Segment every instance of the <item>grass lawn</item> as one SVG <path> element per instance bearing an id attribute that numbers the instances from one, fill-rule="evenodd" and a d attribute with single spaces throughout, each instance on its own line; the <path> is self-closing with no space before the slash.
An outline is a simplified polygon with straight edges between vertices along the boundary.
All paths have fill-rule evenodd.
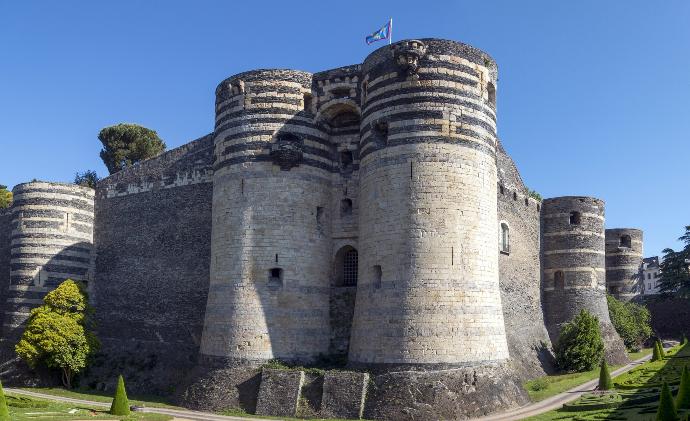
<path id="1" fill-rule="evenodd" d="M 52 395 L 56 396 L 100 402 L 109 403 L 113 401 L 114 392 L 107 393 L 88 389 L 79 389 L 69 390 L 62 388 L 21 388 L 24 390 Z M 157 396 L 148 396 L 128 395 L 130 405 L 149 407 L 154 407 L 176 409 L 185 409 L 169 404 L 165 398 Z"/>
<path id="2" fill-rule="evenodd" d="M 536 378 L 525 382 L 524 386 L 533 402 L 537 402 L 573 388 L 594 379 L 598 378 L 599 372 L 599 367 L 594 370 L 585 372 L 553 375 Z M 635 353 L 629 353 L 630 360 L 633 361 L 651 353 L 651 348 L 647 348 Z M 619 365 L 611 368 L 612 371 L 620 367 Z"/>
<path id="3" fill-rule="evenodd" d="M 653 362 L 649 361 L 613 379 L 615 391 L 586 393 L 575 401 L 565 404 L 562 408 L 526 419 L 534 421 L 569 420 L 614 420 L 655 421 L 661 384 L 667 382 L 675 396 L 682 367 L 690 361 L 690 344 L 684 347 L 678 346 L 667 351 L 667 356 L 664 360 Z M 681 420 L 690 411 L 680 411 Z"/>
<path id="4" fill-rule="evenodd" d="M 108 414 L 106 409 L 74 404 L 54 402 L 52 401 L 35 399 L 21 395 L 15 395 L 9 392 L 6 394 L 11 420 L 14 421 L 27 421 L 31 420 L 52 421 L 100 420 L 137 421 L 164 421 L 171 420 L 172 417 L 165 415 L 142 413 L 132 413 L 132 415 L 126 417 L 120 416 L 115 416 Z"/>

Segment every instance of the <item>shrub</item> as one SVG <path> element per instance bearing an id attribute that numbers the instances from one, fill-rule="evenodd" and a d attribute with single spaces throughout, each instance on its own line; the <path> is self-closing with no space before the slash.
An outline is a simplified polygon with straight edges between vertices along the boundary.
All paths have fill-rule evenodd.
<path id="1" fill-rule="evenodd" d="M 561 330 L 560 336 L 555 350 L 557 363 L 562 370 L 569 371 L 576 371 L 580 372 L 593 370 L 603 358 L 604 350 L 604 344 L 602 338 L 598 319 L 594 316 L 585 310 L 581 310 L 579 314 L 574 317 L 572 321 L 564 324 Z"/>
<path id="2" fill-rule="evenodd" d="M 652 329 L 650 324 L 651 316 L 646 307 L 632 302 L 626 302 L 620 301 L 608 294 L 607 298 L 609 313 L 612 323 L 618 333 L 622 339 L 627 349 L 633 351 L 638 351 L 642 345 L 652 334 Z"/>
<path id="3" fill-rule="evenodd" d="M 543 378 L 538 378 L 527 382 L 527 385 L 528 389 L 535 392 L 547 389 L 549 386 L 547 379 Z"/>
<path id="4" fill-rule="evenodd" d="M 682 372 L 681 377 L 679 389 L 676 398 L 676 409 L 690 409 L 690 372 L 687 365 L 685 365 Z"/>
<path id="5" fill-rule="evenodd" d="M 2 385 L 0 382 L 0 421 L 10 421 L 9 409 L 8 408 L 3 389 L 2 390 Z"/>
<path id="6" fill-rule="evenodd" d="M 600 371 L 598 389 L 601 390 L 611 390 L 613 387 L 613 385 L 610 373 L 609 368 L 604 358 L 601 364 Z"/>
<path id="7" fill-rule="evenodd" d="M 651 361 L 658 361 L 662 359 L 661 352 L 659 349 L 659 345 L 658 341 L 655 341 L 653 347 L 653 352 Z"/>
<path id="8" fill-rule="evenodd" d="M 659 353 L 662 358 L 662 359 L 666 357 L 666 354 L 662 343 L 659 339 L 655 340 L 659 350 Z"/>
<path id="9" fill-rule="evenodd" d="M 675 421 L 678 419 L 672 395 L 667 383 L 664 382 L 660 396 L 659 404 L 657 412 L 656 421 Z"/>
<path id="10" fill-rule="evenodd" d="M 122 375 L 120 375 L 118 379 L 117 390 L 110 409 L 110 414 L 115 415 L 130 415 L 130 409 L 128 400 Z"/>

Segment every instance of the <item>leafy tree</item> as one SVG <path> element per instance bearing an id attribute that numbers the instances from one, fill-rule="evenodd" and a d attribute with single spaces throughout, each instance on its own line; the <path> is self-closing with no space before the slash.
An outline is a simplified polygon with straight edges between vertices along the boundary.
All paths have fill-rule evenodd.
<path id="1" fill-rule="evenodd" d="M 677 252 L 670 248 L 663 249 L 664 256 L 663 260 L 660 264 L 660 270 L 661 274 L 659 282 L 659 289 L 662 294 L 673 294 L 685 298 L 690 297 L 690 271 L 689 267 L 690 257 L 690 226 L 686 226 L 684 234 L 678 239 L 686 245 L 683 249 Z"/>
<path id="2" fill-rule="evenodd" d="M 77 172 L 75 175 L 74 184 L 76 184 L 85 187 L 95 188 L 99 180 L 99 178 L 96 171 L 91 170 L 87 170 L 81 173 Z"/>
<path id="3" fill-rule="evenodd" d="M 672 395 L 668 385 L 665 381 L 660 395 L 660 399 L 656 419 L 658 421 L 675 421 L 678 419 Z"/>
<path id="4" fill-rule="evenodd" d="M 4 393 L 1 382 L 0 385 L 0 421 L 11 421 L 9 411 Z"/>
<path id="5" fill-rule="evenodd" d="M 557 363 L 561 369 L 568 371 L 575 371 L 579 372 L 593 370 L 603 358 L 604 352 L 604 344 L 602 338 L 598 318 L 583 309 L 579 314 L 574 317 L 572 321 L 564 324 L 561 330 L 560 336 L 555 350 Z"/>
<path id="6" fill-rule="evenodd" d="M 66 388 L 71 388 L 73 377 L 84 369 L 99 346 L 99 341 L 92 332 L 93 324 L 91 318 L 93 311 L 89 305 L 87 295 L 82 286 L 69 278 L 45 296 L 43 305 L 32 310 L 25 329 L 20 341 L 15 347 L 16 354 L 21 358 L 31 367 L 42 365 L 61 371 L 62 381 Z"/>
<path id="7" fill-rule="evenodd" d="M 541 194 L 534 190 L 528 188 L 528 195 L 533 198 L 539 201 L 543 201 Z"/>
<path id="8" fill-rule="evenodd" d="M 678 393 L 676 397 L 676 409 L 690 409 L 690 371 L 687 365 L 685 365 L 682 372 L 681 377 Z"/>
<path id="9" fill-rule="evenodd" d="M 609 313 L 612 323 L 619 334 L 628 350 L 634 351 L 638 351 L 646 340 L 650 338 L 652 334 L 652 330 L 650 322 L 651 318 L 650 312 L 642 305 L 631 302 L 626 302 L 620 301 L 609 295 L 607 297 Z"/>
<path id="10" fill-rule="evenodd" d="M 156 132 L 147 128 L 134 124 L 119 124 L 108 127 L 102 129 L 98 136 L 103 145 L 100 156 L 111 174 L 142 161 L 156 156 L 163 152 L 166 148 L 165 143 L 158 136 Z"/>
<path id="11" fill-rule="evenodd" d="M 0 185 L 0 209 L 2 209 L 10 207 L 12 203 L 13 198 L 13 194 L 11 191 L 7 190 L 7 186 L 3 185 Z"/>
<path id="12" fill-rule="evenodd" d="M 111 405 L 110 414 L 115 415 L 125 415 L 125 416 L 130 414 L 130 409 L 128 400 L 122 375 L 119 375 L 118 382 L 115 396 Z"/>
<path id="13" fill-rule="evenodd" d="M 611 378 L 610 371 L 605 359 L 602 359 L 600 370 L 598 389 L 601 390 L 611 390 L 613 387 L 613 383 Z"/>

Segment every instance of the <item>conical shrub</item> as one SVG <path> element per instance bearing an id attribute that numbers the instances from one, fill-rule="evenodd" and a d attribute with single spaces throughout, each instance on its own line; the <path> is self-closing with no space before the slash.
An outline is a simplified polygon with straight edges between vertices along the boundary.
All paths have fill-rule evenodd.
<path id="1" fill-rule="evenodd" d="M 660 351 L 658 342 L 655 342 L 653 346 L 653 352 L 651 361 L 658 361 L 662 359 Z"/>
<path id="2" fill-rule="evenodd" d="M 130 409 L 128 400 L 122 375 L 120 375 L 118 379 L 118 383 L 116 393 L 111 406 L 110 414 L 115 415 L 130 415 Z"/>
<path id="3" fill-rule="evenodd" d="M 658 409 L 656 419 L 658 421 L 677 421 L 677 414 L 673 400 L 673 397 L 669 388 L 668 384 L 664 382 L 662 387 Z"/>
<path id="4" fill-rule="evenodd" d="M 659 349 L 660 356 L 663 358 L 666 357 L 666 354 L 664 350 L 662 342 L 659 340 L 657 340 L 657 342 Z"/>
<path id="5" fill-rule="evenodd" d="M 675 403 L 677 409 L 690 409 L 690 371 L 687 365 L 685 365 L 682 372 L 681 377 L 679 388 Z"/>
<path id="6" fill-rule="evenodd" d="M 6 400 L 2 386 L 1 382 L 0 385 L 0 421 L 10 421 L 10 419 L 9 410 L 7 405 Z"/>
<path id="7" fill-rule="evenodd" d="M 601 363 L 598 390 L 611 390 L 613 387 L 613 385 L 610 373 L 609 368 L 604 358 Z"/>

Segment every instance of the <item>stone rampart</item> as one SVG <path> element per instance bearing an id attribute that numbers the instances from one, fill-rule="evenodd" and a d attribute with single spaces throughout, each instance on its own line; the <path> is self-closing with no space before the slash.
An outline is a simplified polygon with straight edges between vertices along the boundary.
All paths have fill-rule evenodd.
<path id="1" fill-rule="evenodd" d="M 606 282 L 607 292 L 620 300 L 628 301 L 641 292 L 640 280 L 643 251 L 643 233 L 640 229 L 628 228 L 605 229 L 605 248 Z"/>

